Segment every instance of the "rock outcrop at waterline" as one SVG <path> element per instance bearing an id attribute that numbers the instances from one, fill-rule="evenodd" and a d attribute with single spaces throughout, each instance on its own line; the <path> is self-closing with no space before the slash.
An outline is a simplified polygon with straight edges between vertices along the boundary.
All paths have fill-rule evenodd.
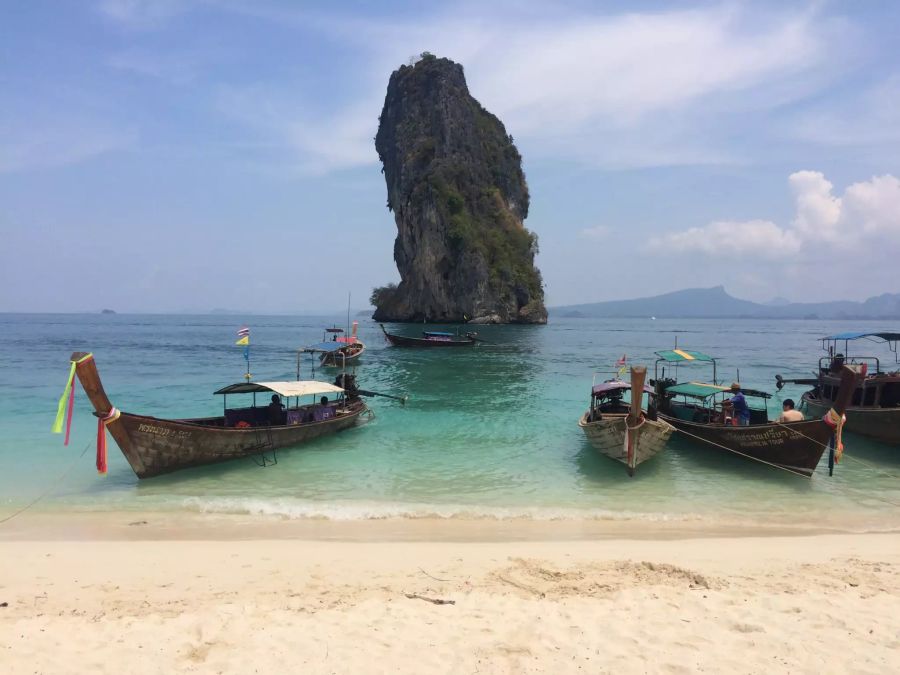
<path id="1" fill-rule="evenodd" d="M 461 65 L 426 53 L 414 66 L 402 66 L 391 75 L 375 141 L 387 183 L 388 207 L 394 213 L 398 231 L 393 253 L 401 278 L 401 283 L 374 290 L 375 320 L 494 323 L 547 323 L 540 272 L 533 266 L 538 239 L 522 225 L 529 209 L 529 195 L 521 165 L 521 156 L 498 118 L 488 112 L 469 93 Z"/>

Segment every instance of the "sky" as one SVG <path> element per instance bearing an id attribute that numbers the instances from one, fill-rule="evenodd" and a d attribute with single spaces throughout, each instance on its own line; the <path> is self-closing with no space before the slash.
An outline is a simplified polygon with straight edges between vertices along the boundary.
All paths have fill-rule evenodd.
<path id="1" fill-rule="evenodd" d="M 309 3 L 269 0 L 33 0 L 4 3 L 0 34 L 0 311 L 200 312 L 220 308 L 260 312 L 316 311 L 366 305 L 372 287 L 400 279 L 392 258 L 396 230 L 373 141 L 390 73 L 426 50 L 463 64 L 471 94 L 503 121 L 522 154 L 532 200 L 526 226 L 538 234 L 547 305 L 621 299 L 723 284 L 732 295 L 756 301 L 858 299 L 900 290 L 900 54 L 900 3 L 782 2 L 373 2 Z"/>

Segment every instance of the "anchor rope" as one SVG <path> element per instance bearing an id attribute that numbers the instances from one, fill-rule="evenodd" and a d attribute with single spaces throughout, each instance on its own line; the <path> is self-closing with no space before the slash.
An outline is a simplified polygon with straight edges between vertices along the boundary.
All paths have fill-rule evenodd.
<path id="1" fill-rule="evenodd" d="M 676 431 L 692 437 L 714 446 L 718 447 L 727 451 L 744 457 L 773 467 L 787 472 L 794 475 L 806 478 L 811 478 L 811 477 L 777 464 L 746 454 L 700 436 L 691 433 L 677 427 L 675 427 Z"/>
<path id="2" fill-rule="evenodd" d="M 50 484 L 48 488 L 44 491 L 36 498 L 18 510 L 0 520 L 0 524 L 6 523 L 35 505 L 53 491 L 59 484 L 70 472 L 75 465 L 86 453 L 91 444 L 89 441 L 79 455 L 75 458 L 58 478 Z"/>

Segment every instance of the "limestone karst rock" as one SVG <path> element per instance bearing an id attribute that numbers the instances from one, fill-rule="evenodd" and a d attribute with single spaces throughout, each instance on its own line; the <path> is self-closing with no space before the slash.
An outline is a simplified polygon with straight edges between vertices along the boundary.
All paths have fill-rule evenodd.
<path id="1" fill-rule="evenodd" d="M 538 240 L 522 225 L 529 209 L 529 194 L 517 149 L 500 120 L 482 107 L 469 93 L 461 65 L 426 53 L 414 66 L 401 66 L 390 78 L 375 144 L 382 163 L 387 185 L 388 207 L 393 211 L 398 230 L 393 253 L 401 278 L 399 285 L 374 290 L 375 320 L 496 323 L 547 323 L 540 272 L 533 266 Z"/>

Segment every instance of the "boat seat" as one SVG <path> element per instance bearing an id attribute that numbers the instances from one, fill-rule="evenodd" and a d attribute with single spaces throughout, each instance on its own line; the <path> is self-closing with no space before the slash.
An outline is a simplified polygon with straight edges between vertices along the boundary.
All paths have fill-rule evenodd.
<path id="1" fill-rule="evenodd" d="M 315 408 L 313 417 L 316 422 L 324 421 L 335 416 L 336 405 L 327 405 L 325 406 L 318 406 Z"/>
<path id="2" fill-rule="evenodd" d="M 225 427 L 232 427 L 236 426 L 238 422 L 245 422 L 253 426 L 267 426 L 269 423 L 268 408 L 264 407 L 249 407 L 251 408 L 233 409 L 229 409 L 225 411 Z"/>

